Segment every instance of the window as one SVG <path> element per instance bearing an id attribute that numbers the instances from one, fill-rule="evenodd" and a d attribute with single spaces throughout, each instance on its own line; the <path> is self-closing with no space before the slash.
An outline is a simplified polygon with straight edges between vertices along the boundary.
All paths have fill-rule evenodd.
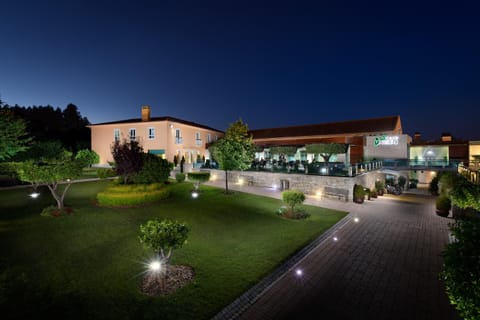
<path id="1" fill-rule="evenodd" d="M 131 128 L 129 131 L 130 140 L 132 140 L 132 141 L 136 139 L 136 130 L 135 128 Z"/>
<path id="2" fill-rule="evenodd" d="M 196 132 L 195 137 L 197 147 L 198 145 L 199 147 L 202 143 L 201 139 L 201 135 L 200 132 Z"/>
<path id="3" fill-rule="evenodd" d="M 181 144 L 182 142 L 181 132 L 180 129 L 176 129 L 175 132 L 175 143 L 177 144 Z"/>
<path id="4" fill-rule="evenodd" d="M 218 139 L 218 136 L 216 134 L 214 137 L 215 141 L 219 140 Z"/>
<path id="5" fill-rule="evenodd" d="M 148 127 L 148 139 L 155 139 L 155 129 L 154 127 L 150 127 L 149 129 Z"/>
<path id="6" fill-rule="evenodd" d="M 211 133 L 207 134 L 207 143 L 210 143 L 211 141 L 211 134 L 209 134 Z"/>
<path id="7" fill-rule="evenodd" d="M 114 141 L 119 141 L 120 139 L 120 130 L 118 129 L 114 129 Z"/>

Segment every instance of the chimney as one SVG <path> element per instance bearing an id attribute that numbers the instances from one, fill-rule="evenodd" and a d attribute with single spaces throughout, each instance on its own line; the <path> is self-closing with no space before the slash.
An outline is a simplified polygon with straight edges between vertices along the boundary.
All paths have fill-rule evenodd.
<path id="1" fill-rule="evenodd" d="M 421 140 L 421 136 L 420 132 L 415 132 L 414 135 L 413 141 L 416 142 L 422 141 Z"/>
<path id="2" fill-rule="evenodd" d="M 452 140 L 452 135 L 449 133 L 442 133 L 441 140 L 443 142 L 451 142 Z"/>
<path id="3" fill-rule="evenodd" d="M 142 106 L 142 113 L 141 111 L 142 120 L 143 122 L 148 121 L 150 121 L 151 110 L 150 106 L 146 105 L 144 106 Z"/>

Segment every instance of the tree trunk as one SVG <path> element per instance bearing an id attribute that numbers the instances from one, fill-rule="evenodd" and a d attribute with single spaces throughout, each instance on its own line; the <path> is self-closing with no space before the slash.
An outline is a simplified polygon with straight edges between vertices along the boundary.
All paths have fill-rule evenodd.
<path id="1" fill-rule="evenodd" d="M 225 170 L 225 193 L 227 194 L 229 193 L 228 188 L 228 172 L 229 171 Z"/>

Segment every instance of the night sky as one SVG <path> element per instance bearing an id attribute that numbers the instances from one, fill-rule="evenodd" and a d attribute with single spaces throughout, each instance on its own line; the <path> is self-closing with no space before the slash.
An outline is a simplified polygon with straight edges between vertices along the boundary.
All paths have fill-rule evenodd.
<path id="1" fill-rule="evenodd" d="M 64 109 L 69 102 L 77 105 L 82 115 L 95 123 L 140 117 L 141 105 L 151 105 L 153 116 L 172 116 L 224 130 L 240 116 L 252 129 L 329 122 L 395 115 L 401 115 L 404 132 L 411 135 L 419 130 L 426 139 L 438 138 L 442 132 L 450 132 L 454 137 L 480 140 L 480 51 L 480 8 L 477 1 L 337 1 L 201 1 L 47 1 L 0 0 L 0 98 L 6 103 L 26 106 L 47 104 Z"/>

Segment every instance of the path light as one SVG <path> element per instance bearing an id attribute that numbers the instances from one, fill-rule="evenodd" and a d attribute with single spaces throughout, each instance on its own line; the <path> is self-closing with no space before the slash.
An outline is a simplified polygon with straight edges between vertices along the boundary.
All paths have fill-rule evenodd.
<path id="1" fill-rule="evenodd" d="M 210 178 L 211 181 L 216 181 L 217 177 L 217 175 L 216 174 L 212 174 Z"/>
<path id="2" fill-rule="evenodd" d="M 277 185 L 275 184 L 273 184 L 272 187 L 275 191 L 277 189 Z"/>
<path id="3" fill-rule="evenodd" d="M 296 269 L 295 274 L 300 277 L 301 276 L 303 275 L 303 271 L 300 269 Z"/>
<path id="4" fill-rule="evenodd" d="M 192 193 L 192 198 L 194 198 L 194 199 L 198 197 L 199 193 L 198 195 L 198 192 L 194 191 Z"/>
<path id="5" fill-rule="evenodd" d="M 358 223 L 359 222 L 359 218 L 357 217 L 355 217 L 354 220 L 355 223 Z"/>
<path id="6" fill-rule="evenodd" d="M 34 199 L 38 197 L 40 194 L 41 193 L 36 192 L 32 192 L 34 193 L 29 194 L 30 197 Z"/>
<path id="7" fill-rule="evenodd" d="M 238 182 L 241 186 L 242 184 L 243 186 L 244 180 L 243 178 L 239 178 L 238 181 Z"/>
<path id="8" fill-rule="evenodd" d="M 157 260 L 153 261 L 149 264 L 149 269 L 153 272 L 159 272 L 161 269 L 161 262 Z"/>
<path id="9" fill-rule="evenodd" d="M 320 197 L 321 199 L 322 193 L 321 191 L 317 191 L 316 194 L 316 195 L 319 199 Z"/>
<path id="10" fill-rule="evenodd" d="M 339 241 L 338 240 L 338 239 L 335 235 L 333 238 L 334 243 L 335 242 Z"/>

